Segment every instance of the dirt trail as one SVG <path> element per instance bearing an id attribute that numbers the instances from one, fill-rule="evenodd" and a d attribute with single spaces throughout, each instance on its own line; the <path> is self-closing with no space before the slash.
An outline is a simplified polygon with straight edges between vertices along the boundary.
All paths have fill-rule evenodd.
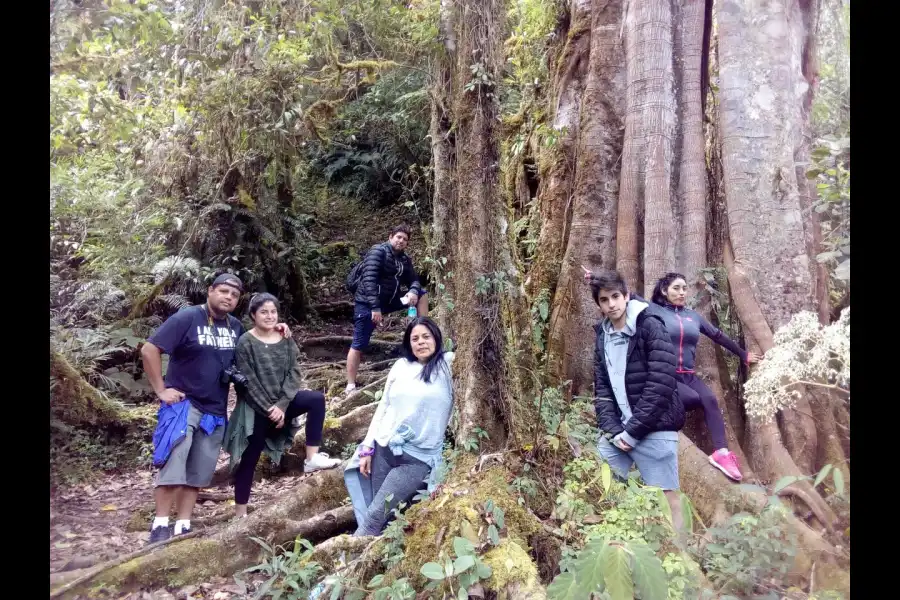
<path id="1" fill-rule="evenodd" d="M 149 525 L 153 512 L 153 482 L 156 470 L 147 468 L 125 473 L 101 473 L 89 483 L 57 490 L 50 498 L 50 580 L 52 586 L 72 580 L 93 566 L 140 549 L 149 539 Z M 320 322 L 315 327 L 297 327 L 294 332 L 301 349 L 301 365 L 317 367 L 307 373 L 307 388 L 336 390 L 344 386 L 342 361 L 346 359 L 347 346 L 344 342 L 304 345 L 302 341 L 329 336 L 352 336 L 352 323 L 338 316 L 335 321 Z M 232 580 L 220 579 L 180 589 L 133 593 L 121 597 L 130 600 L 158 600 L 187 598 L 221 600 L 249 597 L 265 577 L 248 574 L 241 576 L 247 587 Z M 192 528 L 213 527 L 230 519 L 233 512 L 233 486 L 228 482 L 202 491 L 192 519 Z M 250 507 L 277 502 L 280 496 L 290 492 L 306 475 L 296 472 L 276 473 L 271 467 L 254 485 Z M 402 328 L 401 319 L 392 319 L 376 332 L 377 338 L 388 338 L 391 342 L 380 345 L 364 356 L 361 373 L 362 380 L 367 364 L 381 370 L 388 367 L 392 352 Z M 222 451 L 219 458 L 219 468 L 228 463 L 230 457 Z M 229 399 L 229 414 L 234 407 L 235 397 L 232 389 Z M 329 405 L 337 398 L 329 397 Z"/>

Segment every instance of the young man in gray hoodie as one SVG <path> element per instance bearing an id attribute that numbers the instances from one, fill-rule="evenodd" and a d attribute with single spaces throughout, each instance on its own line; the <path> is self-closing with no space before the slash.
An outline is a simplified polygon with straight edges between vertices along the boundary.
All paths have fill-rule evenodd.
<path id="1" fill-rule="evenodd" d="M 596 327 L 595 364 L 595 406 L 601 435 L 597 449 L 619 478 L 626 479 L 632 464 L 636 464 L 645 483 L 664 490 L 671 506 L 676 528 L 681 529 L 678 463 L 678 431 L 684 426 L 684 408 L 678 397 L 676 378 L 676 355 L 664 323 L 653 306 L 638 297 L 630 297 L 625 281 L 617 272 L 607 272 L 588 276 L 593 297 L 604 317 Z"/>

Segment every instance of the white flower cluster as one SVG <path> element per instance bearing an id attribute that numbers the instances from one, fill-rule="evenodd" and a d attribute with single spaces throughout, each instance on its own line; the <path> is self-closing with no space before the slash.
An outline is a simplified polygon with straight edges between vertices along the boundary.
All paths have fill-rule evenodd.
<path id="1" fill-rule="evenodd" d="M 774 347 L 769 350 L 745 385 L 744 390 L 746 412 L 750 417 L 770 421 L 780 410 L 791 407 L 800 396 L 802 385 L 809 384 L 842 389 L 849 397 L 850 379 L 850 308 L 846 307 L 836 323 L 822 327 L 814 313 L 806 311 L 794 315 L 790 322 L 778 330 L 774 337 Z"/>

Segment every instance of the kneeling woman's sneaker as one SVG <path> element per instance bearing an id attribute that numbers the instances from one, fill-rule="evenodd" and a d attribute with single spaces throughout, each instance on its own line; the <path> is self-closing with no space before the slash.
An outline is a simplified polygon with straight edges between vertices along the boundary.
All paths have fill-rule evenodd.
<path id="1" fill-rule="evenodd" d="M 328 454 L 322 452 L 318 452 L 310 459 L 306 459 L 304 462 L 304 472 L 314 472 L 314 471 L 330 469 L 337 467 L 342 461 L 339 459 L 330 458 Z"/>
<path id="2" fill-rule="evenodd" d="M 738 459 L 734 453 L 726 449 L 720 449 L 709 456 L 709 460 L 712 465 L 722 471 L 728 477 L 736 481 L 742 481 L 742 476 L 738 464 Z"/>

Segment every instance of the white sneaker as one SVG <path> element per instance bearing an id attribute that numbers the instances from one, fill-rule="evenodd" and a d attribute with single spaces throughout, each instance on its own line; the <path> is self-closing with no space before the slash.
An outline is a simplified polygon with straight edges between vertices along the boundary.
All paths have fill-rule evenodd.
<path id="1" fill-rule="evenodd" d="M 314 472 L 314 471 L 331 469 L 336 467 L 343 462 L 339 459 L 330 458 L 327 453 L 317 452 L 312 459 L 306 459 L 304 462 L 304 472 Z"/>
<path id="2" fill-rule="evenodd" d="M 357 389 L 357 387 L 355 383 L 348 383 L 345 388 L 344 393 L 346 395 L 348 395 L 353 392 Z"/>

